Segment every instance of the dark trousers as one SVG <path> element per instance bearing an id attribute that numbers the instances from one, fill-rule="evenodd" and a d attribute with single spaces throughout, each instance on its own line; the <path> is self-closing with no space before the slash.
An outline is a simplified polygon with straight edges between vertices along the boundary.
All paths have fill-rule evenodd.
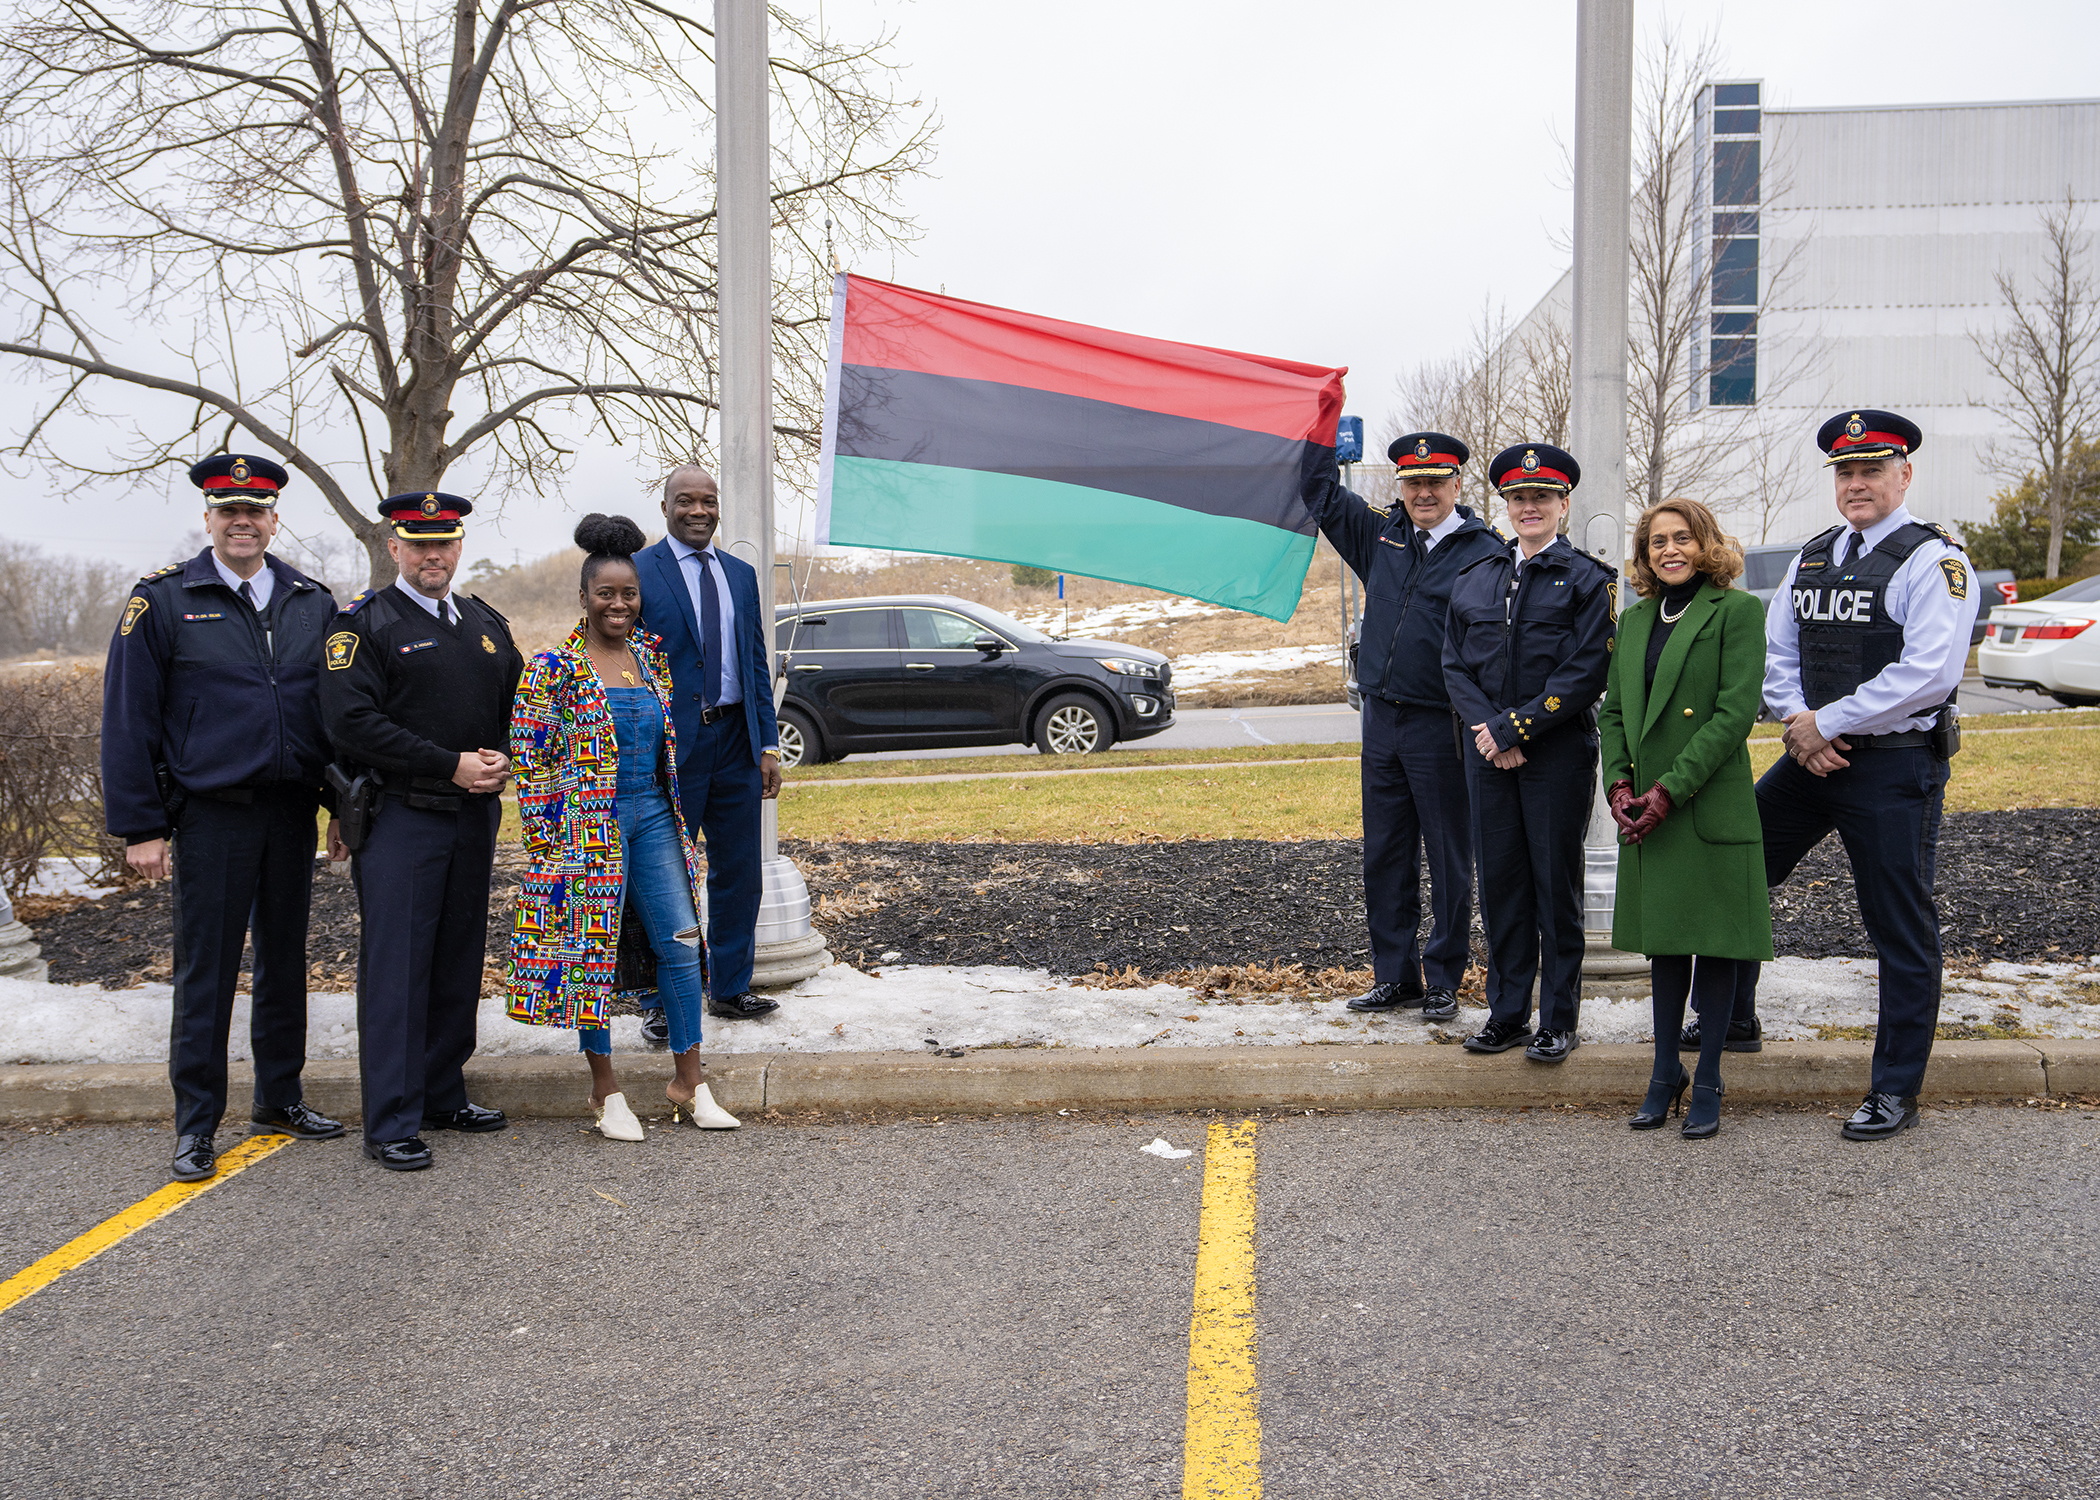
<path id="1" fill-rule="evenodd" d="M 1833 828 L 1839 833 L 1852 866 L 1857 903 L 1879 961 L 1879 1018 L 1872 1062 L 1871 1090 L 1905 1096 L 1919 1093 L 1932 1044 L 1940 1004 L 1942 973 L 1938 915 L 1934 891 L 1936 852 L 1949 766 L 1923 746 L 1848 751 L 1849 767 L 1820 778 L 1783 757 L 1762 776 L 1756 789 L 1766 855 L 1768 884 L 1778 886 Z"/>
<path id="2" fill-rule="evenodd" d="M 1525 763 L 1511 771 L 1497 770 L 1473 751 L 1466 760 L 1482 886 L 1482 912 L 1492 958 L 1488 996 L 1491 1020 L 1522 1022 L 1530 1017 L 1533 979 L 1539 979 L 1539 1026 L 1561 1032 L 1577 1027 L 1584 939 L 1582 903 L 1585 835 L 1593 800 L 1598 754 L 1596 741 L 1573 727 L 1524 746 Z"/>
<path id="3" fill-rule="evenodd" d="M 1473 853 L 1465 772 L 1459 760 L 1456 717 L 1448 711 L 1398 705 L 1367 695 L 1363 708 L 1361 769 L 1365 898 L 1376 983 L 1397 983 L 1417 992 L 1424 986 L 1457 989 L 1469 964 Z M 1419 943 L 1421 865 L 1426 858 L 1430 876 L 1431 929 L 1427 945 Z"/>
<path id="4" fill-rule="evenodd" d="M 244 941 L 253 935 L 250 1040 L 255 1072 L 254 1103 L 262 1108 L 283 1108 L 300 1101 L 307 1026 L 307 936 L 316 845 L 317 798 L 304 788 L 262 788 L 246 805 L 192 796 L 185 805 L 173 842 L 174 991 L 169 1074 L 175 1098 L 177 1134 L 212 1134 L 227 1108 L 227 1046 Z"/>
<path id="5" fill-rule="evenodd" d="M 704 841 L 707 866 L 709 992 L 717 998 L 733 997 L 749 991 L 755 952 L 755 927 L 761 899 L 760 867 L 762 780 L 743 713 L 734 711 L 712 724 L 698 727 L 695 745 L 681 744 L 678 783 L 680 810 L 690 837 Z"/>
<path id="6" fill-rule="evenodd" d="M 466 1106 L 463 1066 L 474 1050 L 485 953 L 493 853 L 502 809 L 496 796 L 464 796 L 458 812 L 411 808 L 392 795 L 383 800 L 353 867 L 362 918 L 358 992 L 359 1042 L 364 1134 L 375 1143 L 418 1136 L 425 1112 L 444 1114 Z"/>

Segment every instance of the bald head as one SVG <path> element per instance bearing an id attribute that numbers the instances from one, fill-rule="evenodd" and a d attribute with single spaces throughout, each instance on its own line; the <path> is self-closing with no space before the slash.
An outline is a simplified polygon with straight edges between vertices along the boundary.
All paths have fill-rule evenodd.
<path id="1" fill-rule="evenodd" d="M 710 471 L 695 463 L 675 468 L 666 479 L 662 509 L 668 533 L 692 549 L 701 550 L 709 545 L 720 523 L 720 501 L 718 484 Z"/>

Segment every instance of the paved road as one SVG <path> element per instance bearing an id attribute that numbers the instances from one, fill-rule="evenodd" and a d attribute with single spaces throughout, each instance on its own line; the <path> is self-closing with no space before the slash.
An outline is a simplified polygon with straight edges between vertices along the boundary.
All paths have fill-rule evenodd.
<path id="1" fill-rule="evenodd" d="M 1176 1496 L 1182 1484 L 1185 1372 L 1201 1192 L 1202 1120 L 1038 1118 L 945 1123 L 759 1124 L 728 1137 L 686 1132 L 619 1147 L 550 1121 L 483 1138 L 438 1137 L 436 1171 L 387 1177 L 344 1142 L 291 1145 L 0 1315 L 0 1469 L 9 1495 L 340 1497 Z M 1257 1129 L 1257 1344 L 1263 1480 L 1270 1496 L 2100 1496 L 2100 1115 L 1978 1108 L 1940 1113 L 1897 1144 L 1848 1146 L 1822 1114 L 1730 1115 L 1718 1140 L 1694 1145 L 1582 1113 L 1421 1113 L 1265 1118 Z M 0 1133 L 9 1193 L 0 1239 L 10 1272 L 158 1186 L 167 1137 L 138 1127 Z M 1198 1152 L 1184 1162 L 1139 1153 L 1155 1133 Z"/>

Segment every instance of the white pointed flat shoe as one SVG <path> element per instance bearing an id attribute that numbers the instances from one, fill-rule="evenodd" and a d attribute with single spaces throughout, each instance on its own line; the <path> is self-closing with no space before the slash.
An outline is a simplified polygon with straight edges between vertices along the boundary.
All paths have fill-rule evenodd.
<path id="1" fill-rule="evenodd" d="M 596 1109 L 596 1129 L 607 1139 L 638 1142 L 646 1140 L 644 1128 L 629 1107 L 621 1092 L 608 1094 L 603 1104 Z"/>
<path id="2" fill-rule="evenodd" d="M 670 1100 L 674 1125 L 689 1118 L 696 1127 L 704 1129 L 731 1129 L 740 1128 L 741 1121 L 721 1108 L 713 1099 L 708 1085 L 703 1082 L 699 1086 L 693 1099 L 685 1104 Z"/>

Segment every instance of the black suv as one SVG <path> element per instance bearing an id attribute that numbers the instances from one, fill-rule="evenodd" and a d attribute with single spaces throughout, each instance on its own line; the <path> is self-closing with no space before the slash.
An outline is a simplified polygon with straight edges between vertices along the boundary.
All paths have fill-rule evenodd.
<path id="1" fill-rule="evenodd" d="M 819 763 L 857 752 L 1034 743 L 1043 754 L 1098 752 L 1116 741 L 1155 735 L 1174 722 L 1170 662 L 1158 652 L 1107 641 L 1067 640 L 1045 634 L 992 609 L 954 597 L 929 595 L 864 598 L 781 606 L 776 611 L 776 643 L 787 687 L 778 715 L 782 766 Z"/>

